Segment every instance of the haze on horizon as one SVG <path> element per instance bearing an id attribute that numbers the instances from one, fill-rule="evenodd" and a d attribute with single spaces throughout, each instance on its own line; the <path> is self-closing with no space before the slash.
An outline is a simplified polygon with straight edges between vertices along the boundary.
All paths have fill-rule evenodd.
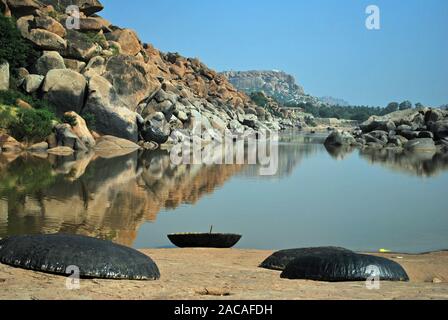
<path id="1" fill-rule="evenodd" d="M 420 102 L 433 107 L 448 103 L 448 0 L 406 0 L 348 0 L 344 1 L 322 0 L 311 1 L 297 0 L 230 0 L 226 1 L 184 0 L 173 0 L 169 2 L 162 0 L 134 0 L 124 6 L 121 0 L 101 0 L 106 9 L 100 14 L 114 24 L 136 30 L 143 41 L 148 42 L 164 52 L 177 52 L 188 57 L 197 57 L 216 71 L 233 70 L 237 71 L 256 70 L 281 70 L 293 75 L 306 92 L 315 96 L 331 96 L 348 100 L 351 104 L 383 106 L 392 101 L 410 100 L 414 103 Z M 369 30 L 365 27 L 366 7 L 373 4 L 381 9 L 381 30 Z"/>

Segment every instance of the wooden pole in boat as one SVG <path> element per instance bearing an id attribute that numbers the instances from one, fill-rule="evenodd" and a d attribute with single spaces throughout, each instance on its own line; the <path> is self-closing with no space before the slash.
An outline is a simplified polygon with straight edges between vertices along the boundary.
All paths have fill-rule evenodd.
<path id="1" fill-rule="evenodd" d="M 210 235 L 211 233 L 212 235 L 213 225 L 211 225 L 210 231 Z"/>

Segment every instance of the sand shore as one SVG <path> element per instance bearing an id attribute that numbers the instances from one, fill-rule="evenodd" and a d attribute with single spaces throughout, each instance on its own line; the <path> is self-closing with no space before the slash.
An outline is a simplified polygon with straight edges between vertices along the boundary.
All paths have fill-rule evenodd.
<path id="1" fill-rule="evenodd" d="M 280 278 L 279 272 L 257 268 L 258 264 L 273 252 L 269 251 L 226 249 L 152 249 L 141 251 L 152 257 L 158 265 L 162 276 L 159 281 L 133 281 L 87 280 L 81 279 L 80 290 L 66 290 L 66 277 L 51 275 L 14 268 L 0 264 L 0 299 L 31 299 L 35 300 L 70 299 L 218 299 L 370 299 L 448 299 L 448 252 L 438 252 L 420 255 L 390 254 L 377 254 L 399 262 L 406 270 L 412 281 L 405 283 L 381 282 L 380 290 L 368 290 L 364 283 L 329 283 L 309 281 L 285 280 Z"/>

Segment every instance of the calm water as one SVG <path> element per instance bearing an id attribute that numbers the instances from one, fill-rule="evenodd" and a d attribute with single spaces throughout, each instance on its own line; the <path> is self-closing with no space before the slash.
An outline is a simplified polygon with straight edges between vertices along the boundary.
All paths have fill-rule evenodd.
<path id="1" fill-rule="evenodd" d="M 55 158 L 41 159 L 29 156 L 14 158 L 0 153 L 0 237 L 17 234 L 65 232 L 95 236 L 138 248 L 172 246 L 165 234 L 177 232 L 206 232 L 212 224 L 216 232 L 242 233 L 243 237 L 238 246 L 244 248 L 274 249 L 324 245 L 336 245 L 355 250 L 377 250 L 381 248 L 404 252 L 422 252 L 448 248 L 448 157 L 425 155 L 406 156 L 385 152 L 368 153 L 346 149 L 327 150 L 322 144 L 324 136 L 307 136 L 292 133 L 283 135 L 280 145 L 278 174 L 272 177 L 260 176 L 257 166 L 239 165 L 189 165 L 173 166 L 166 152 L 137 153 L 112 159 L 103 159 L 92 155 L 75 158 Z"/>

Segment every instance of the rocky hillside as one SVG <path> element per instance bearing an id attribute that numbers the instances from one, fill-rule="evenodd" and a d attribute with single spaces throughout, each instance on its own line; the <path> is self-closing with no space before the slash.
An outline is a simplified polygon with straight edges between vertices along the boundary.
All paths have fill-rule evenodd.
<path id="1" fill-rule="evenodd" d="M 287 125 L 295 125 L 298 120 L 293 118 L 285 122 L 280 114 L 274 115 L 271 111 L 258 108 L 246 94 L 236 89 L 225 76 L 212 70 L 198 60 L 184 57 L 176 53 L 163 53 L 148 43 L 143 43 L 133 30 L 118 27 L 96 14 L 104 8 L 98 0 L 0 0 L 2 15 L 14 17 L 21 35 L 37 52 L 37 59 L 30 65 L 15 68 L 7 63 L 1 63 L 0 82 L 5 90 L 14 86 L 25 94 L 45 100 L 55 106 L 57 116 L 62 117 L 69 111 L 72 118 L 80 114 L 83 118 L 94 119 L 95 131 L 80 138 L 72 127 L 62 124 L 54 127 L 58 145 L 79 149 L 90 148 L 96 143 L 91 139 L 103 135 L 110 135 L 153 147 L 158 145 L 179 143 L 187 140 L 189 134 L 196 134 L 206 141 L 214 138 L 203 129 L 214 129 L 220 132 L 229 132 L 243 136 L 251 131 L 261 129 L 280 129 Z M 77 4 L 81 10 L 80 29 L 66 29 L 66 22 L 69 17 L 65 11 L 67 4 Z M 304 93 L 297 87 L 297 93 Z"/>
<path id="2" fill-rule="evenodd" d="M 310 102 L 318 106 L 321 102 L 318 99 L 309 95 L 305 94 L 304 89 L 298 84 L 293 76 L 281 71 L 227 71 L 222 73 L 236 88 L 249 94 L 255 92 L 264 92 L 265 94 L 274 98 L 282 104 L 291 103 L 297 104 Z"/>

